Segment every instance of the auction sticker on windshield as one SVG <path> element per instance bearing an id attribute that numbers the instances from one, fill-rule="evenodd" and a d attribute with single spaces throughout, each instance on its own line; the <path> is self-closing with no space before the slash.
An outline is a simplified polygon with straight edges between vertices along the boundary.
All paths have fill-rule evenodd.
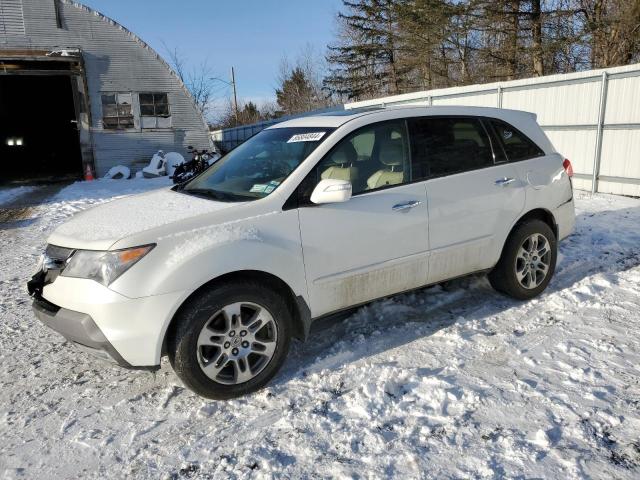
<path id="1" fill-rule="evenodd" d="M 250 190 L 251 193 L 263 193 L 267 189 L 268 185 L 266 184 L 254 184 Z"/>
<path id="2" fill-rule="evenodd" d="M 287 143 L 306 142 L 312 142 L 320 140 L 324 136 L 326 132 L 313 132 L 309 133 L 299 134 L 294 135 L 289 139 Z"/>

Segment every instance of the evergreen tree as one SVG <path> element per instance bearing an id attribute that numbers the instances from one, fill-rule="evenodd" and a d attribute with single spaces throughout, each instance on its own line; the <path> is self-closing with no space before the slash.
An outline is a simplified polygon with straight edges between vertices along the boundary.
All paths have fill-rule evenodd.
<path id="1" fill-rule="evenodd" d="M 284 115 L 289 115 L 309 111 L 317 107 L 318 101 L 317 95 L 310 81 L 301 67 L 296 67 L 290 73 L 288 77 L 284 79 L 280 88 L 276 90 L 277 103 L 280 109 L 280 113 Z"/>
<path id="2" fill-rule="evenodd" d="M 640 60 L 640 0 L 343 0 L 343 10 L 338 16 L 340 30 L 336 43 L 328 47 L 327 59 L 331 67 L 324 84 L 329 91 L 347 99 L 364 99 L 425 89 L 513 79 L 625 64 Z"/>
<path id="3" fill-rule="evenodd" d="M 399 7 L 407 0 L 342 0 L 346 11 L 339 13 L 338 18 L 341 28 L 340 37 L 338 43 L 329 47 L 328 61 L 331 65 L 330 75 L 325 79 L 325 87 L 339 95 L 351 99 L 369 98 L 381 94 L 396 94 L 407 91 L 407 70 L 403 68 L 400 58 L 400 44 L 398 26 L 398 17 Z"/>
<path id="4" fill-rule="evenodd" d="M 447 39 L 451 33 L 449 19 L 454 13 L 455 9 L 446 0 L 415 0 L 411 2 L 405 2 L 399 6 L 398 17 L 400 33 L 399 37 L 403 47 L 403 55 L 404 63 L 409 71 L 410 78 L 409 82 L 412 88 L 421 89 L 427 89 L 450 86 L 449 72 L 450 54 Z"/>

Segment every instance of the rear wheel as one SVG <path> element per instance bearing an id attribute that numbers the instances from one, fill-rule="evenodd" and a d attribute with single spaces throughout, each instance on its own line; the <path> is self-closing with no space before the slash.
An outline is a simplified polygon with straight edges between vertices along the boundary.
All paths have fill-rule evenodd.
<path id="1" fill-rule="evenodd" d="M 262 388 L 277 372 L 286 358 L 290 341 L 292 318 L 285 299 L 278 293 L 253 282 L 239 282 L 218 287 L 200 295 L 183 308 L 176 319 L 177 323 L 169 341 L 169 358 L 174 370 L 187 387 L 202 396 L 214 399 L 226 399 L 244 395 Z"/>
<path id="2" fill-rule="evenodd" d="M 557 258 L 557 241 L 554 233 L 545 222 L 538 220 L 529 220 L 518 225 L 510 235 L 504 247 L 502 255 L 498 263 L 489 275 L 490 284 L 497 290 L 517 299 L 524 300 L 532 298 L 540 294 L 547 286 L 554 272 Z"/>

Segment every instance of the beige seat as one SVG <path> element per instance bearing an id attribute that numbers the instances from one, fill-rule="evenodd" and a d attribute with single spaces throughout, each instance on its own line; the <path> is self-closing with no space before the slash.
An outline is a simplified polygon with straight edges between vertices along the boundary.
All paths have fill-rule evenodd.
<path id="1" fill-rule="evenodd" d="M 390 141 L 383 144 L 380 149 L 379 156 L 380 162 L 388 168 L 379 170 L 369 177 L 366 188 L 370 190 L 388 185 L 402 184 L 404 177 L 404 173 L 402 170 L 404 155 L 403 147 L 401 141 Z"/>
<path id="2" fill-rule="evenodd" d="M 357 158 L 357 154 L 350 143 L 346 142 L 331 154 L 330 161 L 334 164 L 321 173 L 321 179 L 329 179 L 346 180 L 354 183 L 358 177 L 358 168 L 353 165 Z"/>

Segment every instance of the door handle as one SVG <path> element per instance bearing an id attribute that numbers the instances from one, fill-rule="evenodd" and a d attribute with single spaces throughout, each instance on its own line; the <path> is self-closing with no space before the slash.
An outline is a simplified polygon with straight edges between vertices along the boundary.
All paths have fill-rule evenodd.
<path id="1" fill-rule="evenodd" d="M 421 204 L 423 202 L 415 200 L 404 203 L 394 205 L 392 208 L 393 211 L 402 211 L 410 209 L 415 207 Z"/>
<path id="2" fill-rule="evenodd" d="M 514 178 L 510 178 L 504 177 L 500 179 L 497 179 L 495 182 L 496 187 L 497 186 L 505 186 L 510 184 L 516 181 L 516 179 Z"/>

